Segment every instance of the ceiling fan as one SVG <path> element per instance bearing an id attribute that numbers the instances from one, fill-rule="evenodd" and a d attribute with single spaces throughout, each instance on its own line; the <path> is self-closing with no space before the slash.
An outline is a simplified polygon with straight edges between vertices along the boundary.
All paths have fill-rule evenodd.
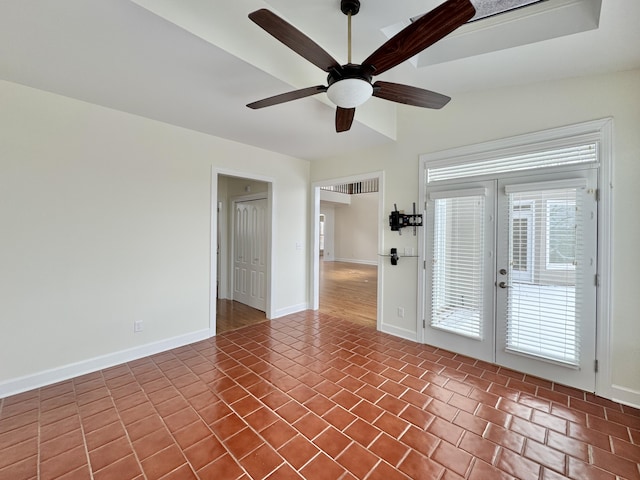
<path id="1" fill-rule="evenodd" d="M 328 73 L 327 86 L 318 85 L 274 96 L 248 104 L 248 108 L 257 109 L 275 105 L 325 92 L 331 101 L 337 106 L 335 123 L 337 132 L 349 131 L 355 115 L 355 108 L 373 96 L 395 102 L 421 107 L 438 109 L 447 104 L 450 98 L 444 95 L 427 90 L 407 85 L 382 81 L 372 82 L 372 78 L 404 62 L 452 32 L 472 18 L 476 10 L 469 0 L 448 0 L 419 18 L 387 41 L 360 64 L 351 63 L 351 17 L 359 12 L 360 0 L 341 0 L 341 11 L 348 16 L 348 64 L 341 65 L 321 47 L 303 33 L 267 9 L 261 9 L 249 14 L 249 18 L 268 33 L 313 64 Z"/>

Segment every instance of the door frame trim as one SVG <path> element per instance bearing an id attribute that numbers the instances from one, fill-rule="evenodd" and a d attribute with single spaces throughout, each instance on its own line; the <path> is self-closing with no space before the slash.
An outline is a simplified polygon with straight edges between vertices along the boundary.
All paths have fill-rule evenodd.
<path id="1" fill-rule="evenodd" d="M 591 138 L 599 142 L 598 207 L 598 273 L 600 280 L 597 296 L 596 321 L 596 353 L 599 365 L 596 375 L 596 394 L 611 399 L 630 404 L 640 405 L 640 392 L 633 392 L 612 383 L 611 340 L 612 298 L 613 192 L 613 117 L 600 119 L 481 143 L 454 148 L 443 151 L 420 155 L 419 178 L 419 197 L 421 201 L 426 198 L 427 166 L 440 165 L 448 163 L 459 163 L 506 152 L 512 153 L 528 151 L 569 142 Z M 419 341 L 425 344 L 425 329 L 421 323 L 426 320 L 427 313 L 424 308 L 425 268 L 418 271 L 418 310 L 417 327 Z M 419 229 L 418 248 L 419 259 L 425 262 L 425 229 Z M 426 215 L 426 204 L 422 202 L 423 215 Z"/>
<path id="2" fill-rule="evenodd" d="M 351 183 L 378 178 L 378 237 L 377 241 L 378 253 L 382 251 L 383 244 L 384 206 L 384 171 L 375 171 L 373 172 L 312 182 L 311 190 L 311 240 L 313 247 L 311 252 L 310 267 L 310 276 L 309 280 L 310 288 L 311 310 L 319 310 L 319 272 L 320 268 L 319 247 L 319 227 L 320 205 L 320 187 L 347 183 Z M 377 261 L 377 313 L 376 326 L 377 330 L 381 330 L 383 305 L 382 294 L 382 262 Z"/>
<path id="3" fill-rule="evenodd" d="M 274 260 L 275 230 L 276 182 L 274 178 L 267 176 L 240 171 L 219 168 L 212 166 L 211 174 L 210 219 L 210 246 L 209 299 L 209 337 L 216 336 L 216 317 L 217 311 L 216 304 L 217 294 L 216 290 L 217 276 L 217 247 L 218 225 L 218 184 L 219 176 L 227 176 L 259 181 L 267 183 L 267 205 L 269 222 L 267 237 L 268 242 L 267 269 L 266 319 L 271 319 L 275 317 L 273 297 L 273 270 Z"/>

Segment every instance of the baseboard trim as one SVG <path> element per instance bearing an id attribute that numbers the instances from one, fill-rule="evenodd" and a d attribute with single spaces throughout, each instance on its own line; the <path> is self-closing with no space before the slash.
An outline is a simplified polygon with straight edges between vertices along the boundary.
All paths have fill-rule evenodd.
<path id="1" fill-rule="evenodd" d="M 299 312 L 307 310 L 311 308 L 307 303 L 302 303 L 300 304 L 294 305 L 280 309 L 276 310 L 272 319 L 276 319 L 282 317 L 292 314 L 299 313 Z"/>
<path id="2" fill-rule="evenodd" d="M 416 332 L 398 327 L 389 325 L 383 323 L 381 326 L 380 331 L 408 340 L 410 340 L 414 342 L 418 341 Z"/>
<path id="3" fill-rule="evenodd" d="M 377 260 L 370 260 L 352 259 L 340 258 L 336 258 L 332 261 L 339 262 L 352 263 L 359 264 L 376 266 L 378 264 Z"/>
<path id="4" fill-rule="evenodd" d="M 206 329 L 171 338 L 108 354 L 92 358 L 60 367 L 5 381 L 0 383 L 0 398 L 2 398 L 56 383 L 124 363 L 210 338 L 210 329 Z"/>
<path id="5" fill-rule="evenodd" d="M 618 402 L 635 408 L 640 409 L 640 391 L 635 390 L 613 384 L 610 389 L 611 399 Z"/>

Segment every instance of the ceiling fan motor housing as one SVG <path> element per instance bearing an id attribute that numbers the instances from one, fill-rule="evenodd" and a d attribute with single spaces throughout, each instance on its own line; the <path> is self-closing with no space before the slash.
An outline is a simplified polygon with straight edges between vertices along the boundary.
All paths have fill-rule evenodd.
<path id="1" fill-rule="evenodd" d="M 372 75 L 369 70 L 358 64 L 347 64 L 331 70 L 327 78 L 328 85 L 329 87 L 339 81 L 346 79 L 359 79 L 371 83 L 372 81 Z"/>
<path id="2" fill-rule="evenodd" d="M 327 78 L 328 86 L 327 94 L 330 100 L 339 107 L 346 108 L 354 108 L 362 104 L 373 95 L 372 76 L 363 66 L 355 64 L 347 64 L 331 70 Z"/>
<path id="3" fill-rule="evenodd" d="M 359 12 L 360 6 L 360 0 L 341 0 L 341 11 L 346 15 L 355 15 Z"/>

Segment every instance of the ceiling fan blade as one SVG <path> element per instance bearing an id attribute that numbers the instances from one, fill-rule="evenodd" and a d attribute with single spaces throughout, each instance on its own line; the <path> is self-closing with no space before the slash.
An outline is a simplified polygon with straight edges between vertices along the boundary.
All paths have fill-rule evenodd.
<path id="1" fill-rule="evenodd" d="M 355 113 L 355 108 L 351 108 L 347 109 L 339 107 L 337 107 L 336 112 L 336 131 L 337 133 L 348 131 L 351 127 L 354 119 Z"/>
<path id="2" fill-rule="evenodd" d="M 424 50 L 458 28 L 472 18 L 475 14 L 475 9 L 469 0 L 449 0 L 419 18 L 386 42 L 367 58 L 361 65 L 371 68 L 372 74 L 378 75 L 394 67 Z"/>
<path id="3" fill-rule="evenodd" d="M 328 87 L 321 85 L 318 86 L 310 87 L 281 94 L 247 104 L 248 108 L 257 109 L 275 105 L 310 96 L 326 91 Z"/>
<path id="4" fill-rule="evenodd" d="M 452 98 L 438 93 L 423 89 L 402 84 L 388 82 L 378 81 L 373 84 L 373 96 L 394 102 L 426 108 L 439 109 L 446 105 Z"/>
<path id="5" fill-rule="evenodd" d="M 324 71 L 329 72 L 332 68 L 339 67 L 338 62 L 321 47 L 308 37 L 297 29 L 267 9 L 261 9 L 248 14 L 249 18 L 268 33 L 297 53 Z"/>

